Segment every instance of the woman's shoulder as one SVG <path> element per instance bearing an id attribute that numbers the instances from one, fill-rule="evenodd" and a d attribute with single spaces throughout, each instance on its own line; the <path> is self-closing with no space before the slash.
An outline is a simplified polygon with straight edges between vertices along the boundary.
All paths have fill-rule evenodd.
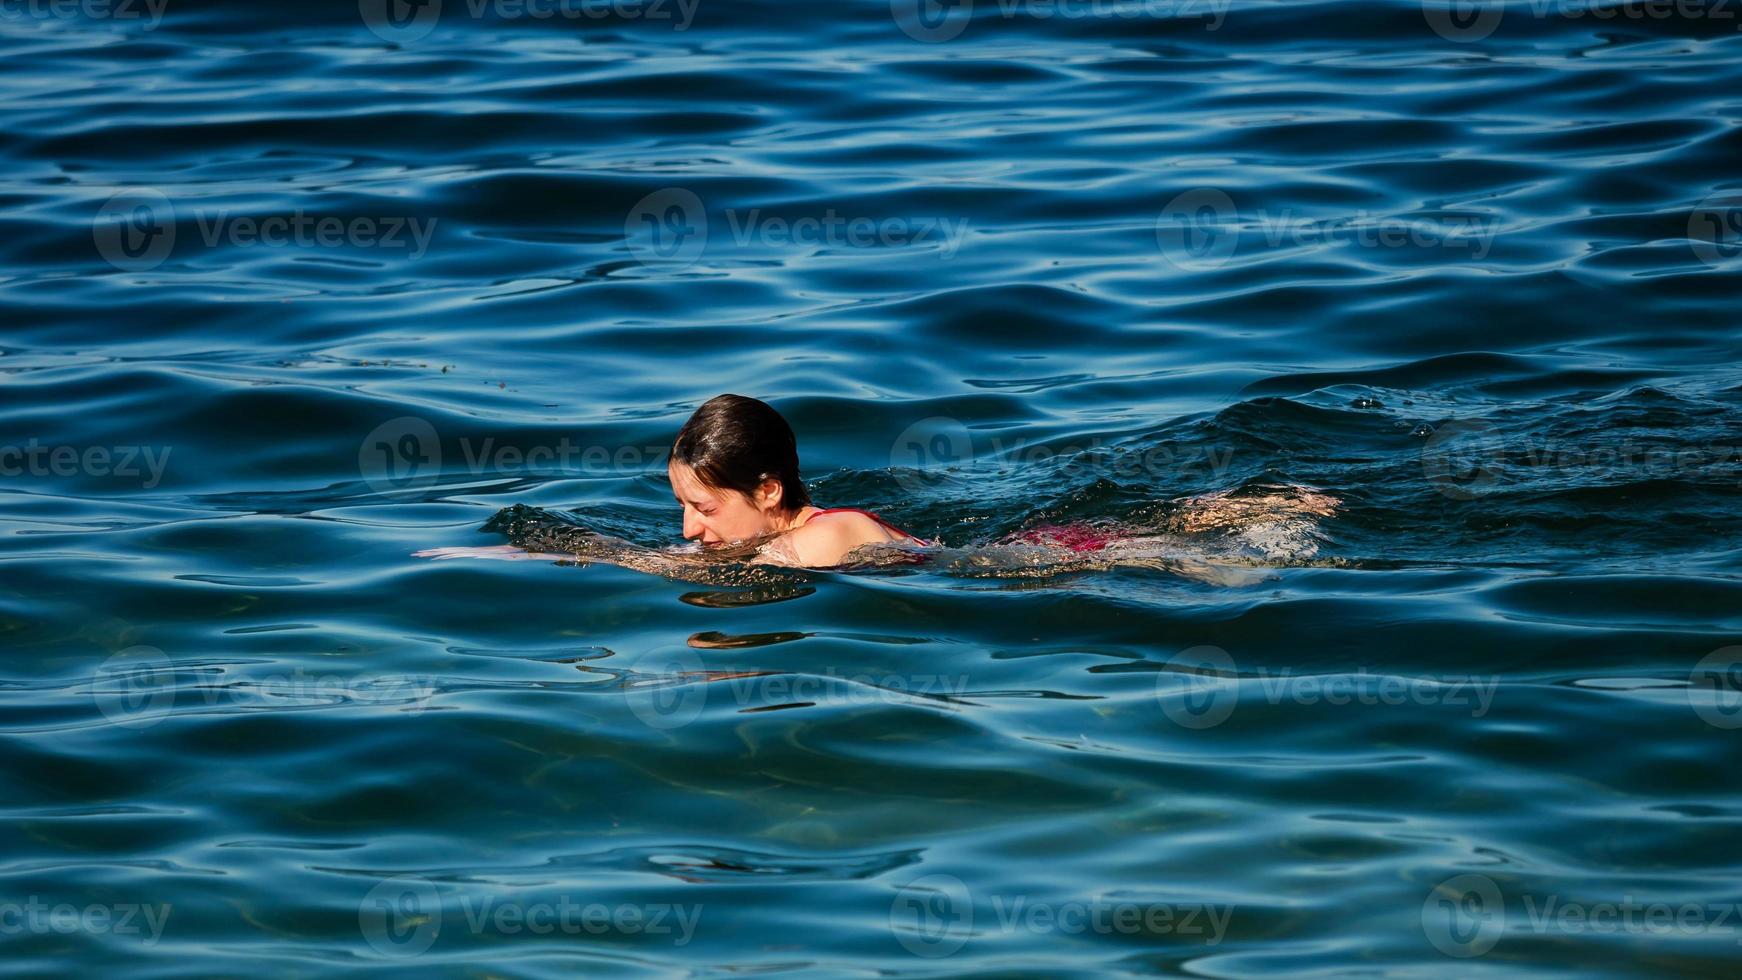
<path id="1" fill-rule="evenodd" d="M 874 518 L 858 510 L 833 510 L 818 512 L 787 535 L 791 549 L 805 564 L 819 566 L 838 564 L 852 550 L 865 544 L 886 540 L 890 538 Z"/>

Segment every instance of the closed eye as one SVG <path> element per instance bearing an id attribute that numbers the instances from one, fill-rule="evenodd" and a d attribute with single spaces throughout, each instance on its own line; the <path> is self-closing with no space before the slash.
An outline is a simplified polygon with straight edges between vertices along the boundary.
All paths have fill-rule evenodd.
<path id="1" fill-rule="evenodd" d="M 691 507 L 704 516 L 711 516 L 716 512 L 717 508 L 709 509 L 705 509 L 694 501 L 691 501 L 686 504 Z M 679 499 L 680 507 L 687 503 Z"/>

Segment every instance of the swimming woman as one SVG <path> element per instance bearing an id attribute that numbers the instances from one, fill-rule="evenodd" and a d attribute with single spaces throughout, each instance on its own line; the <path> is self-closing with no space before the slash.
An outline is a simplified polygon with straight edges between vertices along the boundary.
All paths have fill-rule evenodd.
<path id="1" fill-rule="evenodd" d="M 796 438 L 789 424 L 775 409 L 758 399 L 724 393 L 704 403 L 678 431 L 666 472 L 682 515 L 682 534 L 710 558 L 810 568 L 836 567 L 857 549 L 877 545 L 925 547 L 934 544 L 906 532 L 870 512 L 854 508 L 822 508 L 814 505 L 800 476 Z M 554 551 L 540 550 L 557 528 L 536 520 L 531 509 L 510 510 L 491 523 L 532 547 L 444 548 L 417 552 L 418 557 L 444 558 L 467 557 L 562 560 L 567 559 L 603 560 L 670 574 L 678 555 L 655 553 L 596 535 L 565 534 Z"/>
<path id="2" fill-rule="evenodd" d="M 874 544 L 929 544 L 867 511 L 851 508 L 819 508 L 813 504 L 800 477 L 796 439 L 786 420 L 767 403 L 741 395 L 723 394 L 704 403 L 679 430 L 668 466 L 668 477 L 683 514 L 682 536 L 709 548 L 741 542 L 762 542 L 756 560 L 805 567 L 838 567 L 852 551 Z"/>
<path id="3" fill-rule="evenodd" d="M 1305 488 L 1282 485 L 1207 493 L 1178 501 L 1164 527 L 1148 530 L 1082 524 L 1038 527 L 976 549 L 947 549 L 898 528 L 874 513 L 856 508 L 822 508 L 814 505 L 800 476 L 796 438 L 786 420 L 766 402 L 727 393 L 705 402 L 678 431 L 666 472 L 682 515 L 683 538 L 695 543 L 688 551 L 646 548 L 598 534 L 535 508 L 517 505 L 498 514 L 484 529 L 505 531 L 515 544 L 488 548 L 442 548 L 416 552 L 419 557 L 602 561 L 679 578 L 698 578 L 698 568 L 727 562 L 826 569 L 847 564 L 911 563 L 926 554 L 969 573 L 1043 574 L 1092 566 L 1153 566 L 1218 581 L 1236 581 L 1221 572 L 1209 573 L 1205 549 L 1182 546 L 1181 535 L 1218 530 L 1250 554 L 1218 557 L 1299 559 L 1316 553 L 1317 517 L 1333 514 L 1337 500 Z"/>

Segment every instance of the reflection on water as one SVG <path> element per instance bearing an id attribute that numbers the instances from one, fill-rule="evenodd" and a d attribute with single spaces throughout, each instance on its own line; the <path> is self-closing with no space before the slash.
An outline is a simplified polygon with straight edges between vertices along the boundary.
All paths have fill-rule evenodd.
<path id="1" fill-rule="evenodd" d="M 766 646 L 803 639 L 812 634 L 792 631 L 738 635 L 730 635 L 715 631 L 706 631 L 691 635 L 686 643 L 692 647 L 703 649 L 728 649 Z"/>

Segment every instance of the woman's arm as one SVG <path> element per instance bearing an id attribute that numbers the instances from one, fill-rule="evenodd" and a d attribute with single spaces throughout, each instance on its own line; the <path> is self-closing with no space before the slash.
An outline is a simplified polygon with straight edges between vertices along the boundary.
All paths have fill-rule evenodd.
<path id="1" fill-rule="evenodd" d="M 500 560 L 523 560 L 578 561 L 574 556 L 526 551 L 514 545 L 498 545 L 478 547 L 451 547 L 427 549 L 413 553 L 413 557 L 427 558 L 435 560 L 444 560 L 456 558 L 474 558 Z"/>
<path id="2" fill-rule="evenodd" d="M 564 561 L 580 564 L 605 563 L 681 581 L 726 585 L 757 585 L 790 580 L 791 576 L 763 566 L 747 567 L 756 555 L 752 550 L 654 549 L 590 530 L 568 518 L 535 508 L 518 505 L 501 511 L 485 524 L 485 529 L 507 534 L 512 544 L 481 547 L 457 547 L 425 549 L 415 556 L 440 560 L 455 558 Z"/>

